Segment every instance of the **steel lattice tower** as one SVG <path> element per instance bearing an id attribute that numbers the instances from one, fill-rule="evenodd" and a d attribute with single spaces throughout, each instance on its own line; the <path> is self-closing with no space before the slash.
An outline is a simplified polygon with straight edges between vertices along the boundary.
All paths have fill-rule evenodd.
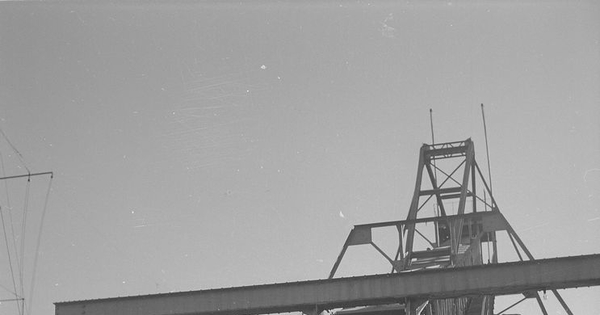
<path id="1" fill-rule="evenodd" d="M 329 278 L 333 278 L 348 248 L 357 245 L 371 245 L 391 264 L 391 273 L 398 273 L 443 268 L 453 268 L 477 265 L 498 263 L 497 233 L 506 232 L 520 260 L 535 260 L 530 252 L 499 210 L 490 187 L 476 161 L 473 141 L 469 139 L 463 141 L 434 144 L 423 144 L 420 150 L 415 188 L 406 220 L 359 225 L 355 226 L 349 235 L 338 258 L 331 271 Z M 387 306 L 391 314 L 462 315 L 493 315 L 495 294 L 491 293 L 448 299 L 437 299 L 430 297 L 405 299 L 397 304 Z M 376 228 L 395 226 L 398 232 L 398 246 L 394 255 L 387 254 L 373 240 L 372 231 Z M 522 298 L 515 305 L 529 298 L 536 299 L 542 314 L 548 314 L 538 292 L 525 291 Z M 385 312 L 385 307 L 379 307 L 359 310 L 341 310 L 338 314 L 367 314 Z M 552 291 L 567 313 L 572 313 L 558 292 Z M 430 209 L 434 209 L 434 215 L 425 215 L 431 213 Z"/>
<path id="2" fill-rule="evenodd" d="M 327 279 L 181 292 L 89 300 L 56 303 L 56 315 L 148 315 L 188 314 L 207 315 L 252 315 L 288 312 L 301 312 L 308 315 L 499 315 L 528 299 L 538 303 L 541 314 L 548 314 L 538 292 L 547 290 L 552 291 L 566 312 L 573 314 L 555 289 L 562 289 L 600 285 L 600 254 L 535 260 L 520 238 L 502 214 L 476 161 L 473 142 L 469 140 L 421 146 L 415 188 L 406 220 L 356 225 L 351 231 Z M 360 245 L 371 245 L 389 264 L 383 273 L 334 278 L 348 248 Z M 519 261 L 498 262 L 499 241 L 512 244 Z M 373 231 L 382 228 L 391 229 L 395 236 L 384 240 L 393 245 L 390 255 L 383 250 L 380 242 L 375 240 Z M 513 305 L 500 311 L 494 311 L 495 298 L 501 295 L 521 295 Z"/>

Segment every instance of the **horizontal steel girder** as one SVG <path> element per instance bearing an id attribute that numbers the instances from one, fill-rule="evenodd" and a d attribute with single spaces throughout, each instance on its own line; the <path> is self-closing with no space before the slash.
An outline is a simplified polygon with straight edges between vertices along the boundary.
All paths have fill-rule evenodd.
<path id="1" fill-rule="evenodd" d="M 111 315 L 222 314 L 233 315 L 318 310 L 346 307 L 373 305 L 402 302 L 404 298 L 424 298 L 428 299 L 490 294 L 497 295 L 516 294 L 533 290 L 561 289 L 588 286 L 600 285 L 600 254 L 464 267 L 367 276 L 240 287 L 128 297 L 56 303 L 56 315 Z"/>

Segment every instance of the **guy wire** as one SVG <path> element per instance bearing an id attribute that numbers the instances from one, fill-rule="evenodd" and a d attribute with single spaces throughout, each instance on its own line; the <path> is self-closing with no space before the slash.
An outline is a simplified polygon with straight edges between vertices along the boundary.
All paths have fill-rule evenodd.
<path id="1" fill-rule="evenodd" d="M 34 259 L 30 289 L 29 300 L 30 305 L 28 310 L 28 314 L 32 314 L 31 313 L 33 306 L 33 301 L 35 286 L 36 275 L 39 256 L 39 251 L 41 243 L 43 227 L 46 215 L 49 197 L 52 189 L 53 173 L 50 177 L 46 194 L 39 227 Z"/>
<path id="2" fill-rule="evenodd" d="M 14 293 L 15 299 L 19 299 L 19 296 L 17 292 L 17 288 L 15 279 L 15 275 L 13 267 L 12 260 L 9 247 L 8 239 L 6 231 L 4 216 L 2 212 L 2 208 L 0 206 L 0 215 L 3 227 L 3 230 L 7 252 L 11 274 L 12 282 L 14 290 L 13 295 Z M 18 303 L 17 302 L 17 306 L 19 314 L 21 314 L 20 304 Z"/>
<path id="3" fill-rule="evenodd" d="M 30 172 L 30 171 L 26 164 L 22 155 L 12 143 L 1 128 L 0 129 L 0 133 L 4 138 L 6 141 L 16 154 L 17 157 L 23 165 L 29 174 Z"/>

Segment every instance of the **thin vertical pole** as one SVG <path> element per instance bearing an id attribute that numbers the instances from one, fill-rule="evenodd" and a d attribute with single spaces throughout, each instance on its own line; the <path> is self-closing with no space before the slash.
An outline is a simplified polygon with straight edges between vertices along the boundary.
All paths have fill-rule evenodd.
<path id="1" fill-rule="evenodd" d="M 434 129 L 433 124 L 433 112 L 431 108 L 430 109 L 430 125 L 431 131 L 432 145 L 435 145 Z M 433 162 L 434 166 L 434 178 L 437 185 L 437 171 L 436 162 L 434 158 Z"/>
<path id="2" fill-rule="evenodd" d="M 484 106 L 482 102 L 481 106 L 482 116 L 484 128 L 484 132 L 486 147 L 486 153 L 488 165 L 488 175 L 490 183 L 489 182 L 490 190 L 490 194 L 493 190 L 492 189 L 492 183 L 491 170 L 489 152 L 488 140 L 486 123 L 484 111 Z"/>
<path id="3" fill-rule="evenodd" d="M 433 124 L 433 111 L 430 107 L 429 114 L 430 112 L 430 125 L 431 133 L 432 145 L 435 145 L 434 129 Z M 438 224 L 437 220 L 434 224 L 435 235 L 436 241 L 436 245 L 439 246 Z M 433 161 L 434 169 L 434 182 L 435 180 L 434 187 L 438 186 L 437 185 L 437 172 L 436 161 L 434 157 Z M 437 217 L 439 212 L 438 206 L 440 206 L 436 204 L 434 209 L 435 213 L 436 218 Z"/>
<path id="4" fill-rule="evenodd" d="M 430 111 L 430 122 L 431 132 L 432 140 L 432 144 L 435 144 L 434 133 L 433 123 L 432 112 L 433 112 L 431 108 L 430 107 L 429 113 Z"/>

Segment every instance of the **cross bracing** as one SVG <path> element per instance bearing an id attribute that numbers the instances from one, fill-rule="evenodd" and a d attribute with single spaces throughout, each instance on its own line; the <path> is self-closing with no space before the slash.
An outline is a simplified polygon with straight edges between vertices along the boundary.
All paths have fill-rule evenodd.
<path id="1" fill-rule="evenodd" d="M 600 254 L 536 260 L 502 213 L 476 160 L 473 141 L 468 139 L 463 141 L 423 145 L 420 151 L 415 188 L 406 220 L 356 225 L 349 235 L 327 279 L 232 288 L 93 300 L 56 303 L 56 315 L 102 315 L 106 314 L 157 315 L 175 314 L 179 315 L 206 314 L 227 315 L 262 314 L 299 311 L 311 315 L 327 312 L 342 315 L 500 315 L 526 300 L 535 300 L 542 314 L 548 313 L 538 292 L 550 290 L 568 314 L 573 314 L 557 290 L 561 289 L 600 285 Z M 389 273 L 357 277 L 335 277 L 347 251 L 356 246 L 370 246 L 389 263 Z M 394 228 L 397 233 L 395 250 L 389 254 L 373 239 L 373 231 L 383 228 Z M 520 260 L 513 262 L 500 262 L 497 243 L 499 233 L 505 233 Z M 512 306 L 499 311 L 494 310 L 496 295 L 521 295 Z M 426 209 L 434 209 L 434 216 L 428 215 Z"/>

